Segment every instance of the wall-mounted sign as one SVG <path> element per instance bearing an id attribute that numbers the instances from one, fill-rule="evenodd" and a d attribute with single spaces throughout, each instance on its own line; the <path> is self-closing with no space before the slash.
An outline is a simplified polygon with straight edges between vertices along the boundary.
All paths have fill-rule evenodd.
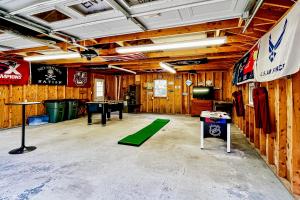
<path id="1" fill-rule="evenodd" d="M 0 60 L 0 84 L 6 84 L 6 85 L 10 84 L 17 85 L 23 85 L 28 84 L 29 76 L 30 72 L 29 67 L 29 63 L 25 61 L 21 60 Z"/>
<path id="2" fill-rule="evenodd" d="M 167 80 L 154 80 L 154 97 L 167 97 Z"/>
<path id="3" fill-rule="evenodd" d="M 205 86 L 205 82 L 203 80 L 202 82 L 198 82 L 198 86 Z"/>
<path id="4" fill-rule="evenodd" d="M 213 82 L 211 80 L 207 80 L 206 82 L 206 86 L 213 86 Z"/>
<path id="5" fill-rule="evenodd" d="M 186 60 L 182 60 L 167 62 L 168 63 L 172 65 L 178 66 L 193 65 L 205 64 L 208 63 L 208 59 L 206 58 L 201 58 L 203 59 Z"/>
<path id="6" fill-rule="evenodd" d="M 147 82 L 145 83 L 144 84 L 144 88 L 146 88 L 148 90 L 152 90 L 153 88 L 153 83 L 151 82 Z"/>
<path id="7" fill-rule="evenodd" d="M 254 72 L 253 70 L 256 65 L 257 61 L 258 51 L 258 46 L 257 44 L 248 52 L 236 63 L 234 67 L 233 78 L 233 84 L 238 85 L 249 82 L 254 81 Z"/>
<path id="8" fill-rule="evenodd" d="M 269 32 L 262 37 L 259 42 L 259 52 L 258 57 L 257 64 L 254 70 L 255 77 L 256 81 L 261 82 L 265 82 L 270 81 L 284 77 L 298 72 L 300 67 L 300 36 L 299 38 L 300 30 L 300 23 L 299 19 L 300 13 L 300 5 L 299 0 L 288 14 Z"/>
<path id="9" fill-rule="evenodd" d="M 60 67 L 55 65 L 35 64 L 31 64 L 31 80 L 32 84 L 52 85 L 66 85 L 67 83 L 67 68 L 65 67 Z"/>
<path id="10" fill-rule="evenodd" d="M 188 96 L 188 93 L 184 92 L 183 91 L 182 96 Z"/>
<path id="11" fill-rule="evenodd" d="M 68 68 L 68 84 L 66 84 L 70 87 L 82 87 L 87 88 L 91 86 L 90 77 L 90 73 L 88 71 L 82 70 L 78 70 L 75 68 Z"/>
<path id="12" fill-rule="evenodd" d="M 186 82 L 185 82 L 187 86 L 191 86 L 192 85 L 192 81 L 190 80 L 186 80 Z"/>

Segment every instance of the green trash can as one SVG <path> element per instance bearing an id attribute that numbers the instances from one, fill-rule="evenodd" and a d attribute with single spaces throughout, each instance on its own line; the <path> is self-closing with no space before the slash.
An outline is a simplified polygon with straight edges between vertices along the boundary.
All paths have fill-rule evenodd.
<path id="1" fill-rule="evenodd" d="M 72 99 L 66 99 L 65 102 L 66 107 L 65 108 L 65 115 L 64 119 L 66 120 L 70 120 L 75 119 L 77 118 L 78 102 L 78 100 Z"/>
<path id="2" fill-rule="evenodd" d="M 47 100 L 46 102 L 45 100 L 46 111 L 49 116 L 49 122 L 51 123 L 55 123 L 63 121 L 64 117 L 65 109 L 65 102 L 60 100 Z"/>

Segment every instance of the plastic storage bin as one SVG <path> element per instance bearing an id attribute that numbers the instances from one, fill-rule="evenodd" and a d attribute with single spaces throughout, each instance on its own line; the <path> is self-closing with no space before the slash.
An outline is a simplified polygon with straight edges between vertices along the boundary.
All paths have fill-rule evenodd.
<path id="1" fill-rule="evenodd" d="M 77 117 L 78 104 L 78 100 L 72 99 L 66 99 L 65 102 L 66 105 L 65 110 L 65 115 L 64 119 L 67 120 L 76 119 Z"/>
<path id="2" fill-rule="evenodd" d="M 64 117 L 65 109 L 65 102 L 60 100 L 47 100 L 46 102 L 45 100 L 46 111 L 49 116 L 49 122 L 51 123 L 55 123 L 63 121 Z"/>
<path id="3" fill-rule="evenodd" d="M 29 116 L 27 119 L 28 126 L 29 125 L 38 125 L 47 124 L 49 121 L 49 116 L 47 115 L 39 115 L 35 116 Z"/>

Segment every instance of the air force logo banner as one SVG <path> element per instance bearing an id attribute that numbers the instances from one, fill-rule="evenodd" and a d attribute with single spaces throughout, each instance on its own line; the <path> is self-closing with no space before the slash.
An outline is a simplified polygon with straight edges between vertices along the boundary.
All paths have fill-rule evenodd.
<path id="1" fill-rule="evenodd" d="M 298 2 L 285 18 L 284 18 L 269 32 L 262 37 L 259 43 L 259 52 L 257 62 L 257 64 L 254 69 L 254 76 L 256 81 L 261 82 L 265 82 L 270 81 L 281 78 L 285 76 L 293 74 L 299 71 L 300 65 L 300 20 L 300 2 Z"/>
<path id="2" fill-rule="evenodd" d="M 28 82 L 30 74 L 29 63 L 25 61 L 21 60 L 0 60 L 0 84 L 4 84 L 6 85 L 10 84 L 15 85 L 23 85 L 28 84 Z"/>

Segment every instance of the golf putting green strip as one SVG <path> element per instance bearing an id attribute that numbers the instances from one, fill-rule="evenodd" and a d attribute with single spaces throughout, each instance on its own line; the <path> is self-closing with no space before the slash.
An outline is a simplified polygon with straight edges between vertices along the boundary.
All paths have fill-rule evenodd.
<path id="1" fill-rule="evenodd" d="M 118 144 L 130 145 L 135 146 L 139 146 L 142 144 L 152 136 L 156 133 L 167 124 L 170 120 L 168 119 L 157 119 L 154 121 L 149 125 L 135 133 L 126 137 L 119 141 L 118 140 Z"/>

